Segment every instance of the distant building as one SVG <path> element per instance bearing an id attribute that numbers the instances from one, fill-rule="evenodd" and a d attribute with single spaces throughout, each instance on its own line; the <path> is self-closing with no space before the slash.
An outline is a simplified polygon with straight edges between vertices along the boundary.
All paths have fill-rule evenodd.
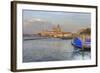
<path id="1" fill-rule="evenodd" d="M 51 37 L 60 38 L 64 37 L 69 38 L 73 36 L 74 35 L 70 32 L 66 32 L 62 31 L 60 26 L 58 24 L 55 28 L 54 26 L 51 31 L 46 30 L 46 31 L 39 32 L 38 35 L 42 36 Z"/>
<path id="2" fill-rule="evenodd" d="M 91 28 L 84 28 L 86 29 L 81 29 L 77 32 L 78 36 L 76 37 L 78 37 L 83 41 L 87 40 L 85 39 L 91 40 Z"/>

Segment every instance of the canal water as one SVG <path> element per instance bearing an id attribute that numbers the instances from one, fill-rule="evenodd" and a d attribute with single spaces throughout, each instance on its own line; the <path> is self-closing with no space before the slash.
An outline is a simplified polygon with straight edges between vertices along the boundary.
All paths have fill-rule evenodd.
<path id="1" fill-rule="evenodd" d="M 48 61 L 60 61 L 67 60 L 65 61 L 70 60 L 83 60 L 90 59 L 91 57 L 91 55 L 90 51 L 83 51 L 85 52 L 79 51 L 79 48 L 72 47 L 74 46 L 71 44 L 72 39 L 67 39 L 63 40 L 65 39 L 53 38 L 46 38 L 48 39 L 44 39 L 28 40 L 23 40 L 23 62 L 40 62 L 45 61 L 43 62 Z"/>

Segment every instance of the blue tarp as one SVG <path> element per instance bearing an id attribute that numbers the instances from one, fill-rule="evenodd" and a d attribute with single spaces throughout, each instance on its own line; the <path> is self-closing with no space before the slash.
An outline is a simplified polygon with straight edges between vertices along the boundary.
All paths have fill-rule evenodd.
<path id="1" fill-rule="evenodd" d="M 77 47 L 82 48 L 82 43 L 81 39 L 77 38 L 73 39 L 73 40 L 72 44 Z"/>

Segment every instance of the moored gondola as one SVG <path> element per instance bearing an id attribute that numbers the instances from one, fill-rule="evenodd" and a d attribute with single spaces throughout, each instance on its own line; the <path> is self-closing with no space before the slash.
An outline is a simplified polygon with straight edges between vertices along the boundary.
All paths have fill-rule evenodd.
<path id="1" fill-rule="evenodd" d="M 84 43 L 80 38 L 74 38 L 72 41 L 72 45 L 78 49 L 86 51 L 90 51 L 91 49 L 91 43 L 90 39 L 85 39 Z"/>

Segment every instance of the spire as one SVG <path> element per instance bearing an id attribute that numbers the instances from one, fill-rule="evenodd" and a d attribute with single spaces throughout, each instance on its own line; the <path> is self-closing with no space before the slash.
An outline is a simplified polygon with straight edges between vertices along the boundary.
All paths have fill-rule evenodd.
<path id="1" fill-rule="evenodd" d="M 61 32 L 61 29 L 59 23 L 57 26 L 57 31 Z"/>

